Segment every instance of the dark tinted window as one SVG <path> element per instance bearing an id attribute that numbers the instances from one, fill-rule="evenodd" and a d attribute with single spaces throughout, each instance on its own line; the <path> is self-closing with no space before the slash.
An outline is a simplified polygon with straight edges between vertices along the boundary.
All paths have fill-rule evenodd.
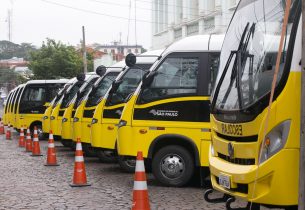
<path id="1" fill-rule="evenodd" d="M 46 95 L 46 86 L 36 85 L 32 84 L 34 85 L 27 85 L 25 88 L 21 97 L 20 105 L 19 110 L 20 113 L 35 113 L 33 114 L 39 113 L 43 113 L 45 109 Z"/>
<path id="2" fill-rule="evenodd" d="M 75 94 L 77 94 L 78 91 L 84 82 L 82 81 L 77 81 L 66 94 L 65 94 L 62 102 L 60 108 L 67 108 L 70 101 L 74 98 Z"/>
<path id="3" fill-rule="evenodd" d="M 165 59 L 163 63 L 159 66 L 151 84 L 143 89 L 140 98 L 141 103 L 157 100 L 161 98 L 165 98 L 170 97 L 184 95 L 196 95 L 197 91 L 197 81 L 199 69 L 199 57 L 170 57 Z"/>
<path id="4" fill-rule="evenodd" d="M 115 79 L 119 73 L 120 72 L 110 72 L 112 73 L 108 73 L 107 75 L 100 79 L 96 85 L 90 93 L 87 100 L 86 107 L 90 107 L 95 106 L 100 102 L 107 91 L 110 87 L 112 83 Z"/>
<path id="5" fill-rule="evenodd" d="M 18 112 L 17 111 L 18 103 L 22 92 L 24 88 L 25 87 L 21 87 L 18 92 L 17 95 L 14 105 L 14 113 Z"/>
<path id="6" fill-rule="evenodd" d="M 120 83 L 116 91 L 110 94 L 108 98 L 107 99 L 106 105 L 113 105 L 117 104 L 124 103 L 128 96 L 134 92 L 141 81 L 144 74 L 148 71 L 152 64 L 148 64 L 144 65 L 137 64 L 137 65 L 126 70 L 125 74 L 118 80 L 122 83 Z"/>
<path id="7" fill-rule="evenodd" d="M 84 98 L 89 92 L 91 89 L 93 85 L 96 81 L 98 78 L 99 77 L 94 77 L 96 78 L 91 79 L 84 89 L 79 93 L 76 100 L 74 104 L 74 109 L 76 109 L 80 104 Z"/>

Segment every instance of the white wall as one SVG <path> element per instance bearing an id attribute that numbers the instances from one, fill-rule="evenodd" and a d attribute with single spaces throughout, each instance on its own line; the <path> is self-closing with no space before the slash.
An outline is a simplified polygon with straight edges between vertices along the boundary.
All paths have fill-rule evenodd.
<path id="1" fill-rule="evenodd" d="M 153 0 L 152 9 L 153 10 L 152 15 L 152 49 L 160 49 L 166 47 L 177 40 L 190 35 L 200 34 L 221 33 L 225 33 L 228 23 L 229 23 L 235 7 L 239 0 Z M 179 35 L 175 32 L 182 32 L 181 37 L 175 38 L 175 34 Z M 195 30 L 199 31 L 191 34 L 187 33 Z M 168 3 L 168 7 L 159 4 L 165 4 Z M 198 29 L 194 26 L 198 24 Z"/>

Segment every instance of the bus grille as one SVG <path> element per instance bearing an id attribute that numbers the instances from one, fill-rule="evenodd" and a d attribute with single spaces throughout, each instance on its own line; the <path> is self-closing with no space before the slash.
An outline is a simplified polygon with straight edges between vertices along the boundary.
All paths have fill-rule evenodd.
<path id="1" fill-rule="evenodd" d="M 254 165 L 255 163 L 255 159 L 251 159 L 239 158 L 232 158 L 232 159 L 228 156 L 224 155 L 220 153 L 218 153 L 218 157 L 231 163 L 242 165 Z"/>
<path id="2" fill-rule="evenodd" d="M 223 139 L 224 140 L 230 141 L 241 142 L 257 142 L 258 138 L 258 135 L 248 136 L 238 137 L 240 136 L 230 136 L 226 135 L 216 132 L 217 136 Z"/>

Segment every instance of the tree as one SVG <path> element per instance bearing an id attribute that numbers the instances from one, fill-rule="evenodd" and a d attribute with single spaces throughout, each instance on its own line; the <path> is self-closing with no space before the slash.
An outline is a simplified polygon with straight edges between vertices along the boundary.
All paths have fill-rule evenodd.
<path id="1" fill-rule="evenodd" d="M 29 68 L 33 71 L 35 79 L 48 79 L 67 78 L 71 78 L 82 72 L 83 66 L 82 59 L 78 52 L 71 46 L 67 46 L 61 43 L 51 39 L 47 39 L 42 45 L 42 46 L 38 51 L 31 52 Z"/>
<path id="2" fill-rule="evenodd" d="M 19 74 L 15 72 L 12 69 L 0 68 L 0 86 L 5 86 L 10 90 L 16 86 L 20 84 L 24 83 L 28 80 Z"/>
<path id="3" fill-rule="evenodd" d="M 29 58 L 29 53 L 36 50 L 36 49 L 32 44 L 28 43 L 22 43 L 19 45 L 12 42 L 3 40 L 4 41 L 0 41 L 0 59 L 9 59 L 13 57 L 23 58 L 26 60 L 30 59 Z"/>

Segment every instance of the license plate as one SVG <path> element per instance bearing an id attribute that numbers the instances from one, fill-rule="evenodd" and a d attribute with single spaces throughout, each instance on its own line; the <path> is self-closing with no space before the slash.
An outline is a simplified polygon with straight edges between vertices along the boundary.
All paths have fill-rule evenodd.
<path id="1" fill-rule="evenodd" d="M 220 185 L 225 188 L 230 189 L 230 177 L 222 174 L 220 175 L 219 176 L 219 185 Z"/>

